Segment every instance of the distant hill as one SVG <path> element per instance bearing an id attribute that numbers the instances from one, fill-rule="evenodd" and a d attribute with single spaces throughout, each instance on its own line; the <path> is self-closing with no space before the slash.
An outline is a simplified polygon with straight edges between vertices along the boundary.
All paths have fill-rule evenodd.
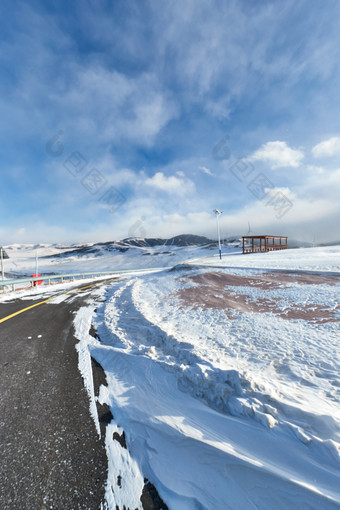
<path id="1" fill-rule="evenodd" d="M 327 247 L 325 246 L 333 246 L 340 245 L 340 240 L 335 242 L 321 243 L 316 246 L 324 247 L 323 246 Z"/>
<path id="2" fill-rule="evenodd" d="M 160 238 L 127 238 L 117 242 L 115 244 L 128 247 L 149 247 L 160 246 L 165 244 L 165 240 Z"/>
<path id="3" fill-rule="evenodd" d="M 97 243 L 90 245 L 82 245 L 71 248 L 71 247 L 59 253 L 45 256 L 44 258 L 64 258 L 72 256 L 84 256 L 88 255 L 101 256 L 114 251 L 125 252 L 130 249 L 135 249 L 135 248 L 143 250 L 159 246 L 176 247 L 195 246 L 206 247 L 215 246 L 217 242 L 202 236 L 187 234 L 183 234 L 168 239 L 156 238 L 127 238 L 120 241 L 104 242 Z"/>
<path id="4" fill-rule="evenodd" d="M 192 245 L 201 246 L 214 244 L 217 242 L 202 236 L 187 234 L 183 234 L 185 235 L 179 235 L 166 240 L 165 245 L 186 246 L 194 246 Z"/>
<path id="5" fill-rule="evenodd" d="M 216 248 L 217 241 L 203 236 L 188 234 L 182 234 L 169 238 L 140 238 L 132 237 L 117 241 L 90 243 L 80 245 L 58 246 L 61 251 L 50 255 L 46 255 L 41 258 L 52 258 L 85 257 L 90 255 L 95 257 L 106 256 L 113 252 L 119 252 L 123 253 L 129 250 L 140 250 L 142 255 L 159 254 L 152 248 L 162 247 L 161 251 L 164 255 L 164 247 L 171 251 L 166 252 L 171 254 L 172 248 L 189 247 L 198 247 L 206 249 Z M 242 236 L 235 235 L 221 240 L 222 245 L 238 247 L 242 246 Z M 288 238 L 288 244 L 289 248 L 302 248 L 313 247 L 312 243 L 295 240 Z M 319 244 L 314 246 L 328 246 L 340 244 L 339 242 Z M 8 258 L 7 252 L 5 258 Z"/>
<path id="6" fill-rule="evenodd" d="M 194 235 L 190 234 L 183 234 L 170 238 L 166 239 L 156 238 L 126 238 L 120 242 L 131 246 L 145 247 L 162 246 L 176 246 L 180 247 L 187 246 L 201 246 L 208 245 L 215 242 L 203 236 Z"/>

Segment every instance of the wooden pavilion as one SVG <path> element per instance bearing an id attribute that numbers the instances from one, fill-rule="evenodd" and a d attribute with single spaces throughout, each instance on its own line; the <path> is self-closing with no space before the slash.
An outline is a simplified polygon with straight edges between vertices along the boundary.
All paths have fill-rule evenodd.
<path id="1" fill-rule="evenodd" d="M 243 254 L 249 253 L 266 252 L 277 250 L 288 249 L 288 237 L 280 236 L 260 235 L 254 236 L 252 235 L 242 236 L 242 242 Z"/>

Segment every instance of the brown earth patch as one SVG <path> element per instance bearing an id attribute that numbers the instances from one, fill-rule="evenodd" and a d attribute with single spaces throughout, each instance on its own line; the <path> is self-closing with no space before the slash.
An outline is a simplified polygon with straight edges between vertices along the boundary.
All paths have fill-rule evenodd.
<path id="1" fill-rule="evenodd" d="M 273 277 L 280 281 L 280 283 L 294 283 L 310 285 L 313 284 L 318 285 L 325 284 L 333 286 L 340 283 L 340 275 L 333 274 L 309 273 L 301 273 L 285 272 L 279 272 L 267 273 L 266 277 L 272 278 Z"/>
<path id="2" fill-rule="evenodd" d="M 299 306 L 292 302 L 292 308 L 284 310 L 278 308 L 278 299 L 272 298 L 255 300 L 249 295 L 239 295 L 233 290 L 225 287 L 235 286 L 258 287 L 262 289 L 273 289 L 292 282 L 306 284 L 329 283 L 324 281 L 325 277 L 321 275 L 322 281 L 317 280 L 318 275 L 303 275 L 302 281 L 296 281 L 295 275 L 284 273 L 278 273 L 247 277 L 214 272 L 188 276 L 182 279 L 188 282 L 193 282 L 198 285 L 180 290 L 174 295 L 180 300 L 182 305 L 194 309 L 215 309 L 224 310 L 229 318 L 236 318 L 237 313 L 251 312 L 258 313 L 270 312 L 287 320 L 302 319 L 312 323 L 339 322 L 334 309 L 330 310 L 324 307 L 317 305 Z M 310 280 L 309 276 L 316 278 Z"/>
<path id="3" fill-rule="evenodd" d="M 340 275 L 326 275 L 314 273 L 306 273 L 276 272 L 270 272 L 262 274 L 259 276 L 243 276 L 213 272 L 197 274 L 191 276 L 187 275 L 182 276 L 180 279 L 189 280 L 204 285 L 212 285 L 217 284 L 220 286 L 258 286 L 263 289 L 272 288 L 277 288 L 283 285 L 291 283 L 321 285 L 319 284 L 335 285 L 340 282 Z"/>

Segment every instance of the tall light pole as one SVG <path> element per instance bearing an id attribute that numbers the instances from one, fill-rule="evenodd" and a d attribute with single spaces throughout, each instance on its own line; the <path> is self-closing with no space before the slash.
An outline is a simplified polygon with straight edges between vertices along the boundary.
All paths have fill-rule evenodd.
<path id="1" fill-rule="evenodd" d="M 2 280 L 4 280 L 4 272 L 3 257 L 4 257 L 3 253 L 3 249 L 1 246 L 0 250 L 1 254 L 1 268 Z"/>
<path id="2" fill-rule="evenodd" d="M 213 212 L 215 213 L 217 221 L 217 227 L 218 237 L 219 255 L 220 259 L 222 258 L 221 249 L 220 233 L 219 218 L 223 211 L 219 211 L 218 209 L 214 209 Z"/>

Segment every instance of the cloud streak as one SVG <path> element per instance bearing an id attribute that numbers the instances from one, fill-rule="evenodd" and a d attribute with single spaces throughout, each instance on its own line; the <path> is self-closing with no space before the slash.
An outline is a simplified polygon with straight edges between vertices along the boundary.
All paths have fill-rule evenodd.
<path id="1" fill-rule="evenodd" d="M 145 185 L 160 191 L 165 192 L 170 195 L 174 194 L 176 195 L 183 196 L 188 195 L 194 192 L 195 188 L 194 183 L 188 179 L 184 179 L 180 177 L 172 176 L 166 177 L 162 172 L 158 172 L 151 177 L 145 180 Z"/>

